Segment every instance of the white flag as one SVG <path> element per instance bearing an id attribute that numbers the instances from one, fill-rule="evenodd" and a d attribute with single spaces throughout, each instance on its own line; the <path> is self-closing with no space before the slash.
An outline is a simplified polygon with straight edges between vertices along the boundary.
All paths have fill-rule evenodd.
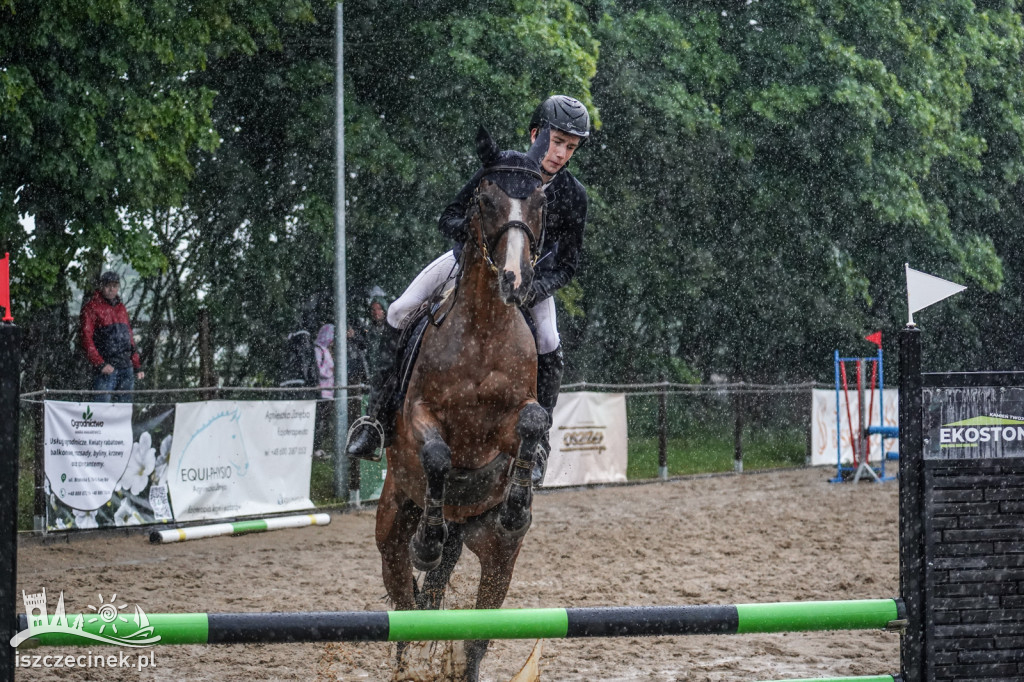
<path id="1" fill-rule="evenodd" d="M 905 262 L 909 316 L 909 324 L 914 325 L 913 313 L 966 289 L 966 287 L 911 268 Z"/>

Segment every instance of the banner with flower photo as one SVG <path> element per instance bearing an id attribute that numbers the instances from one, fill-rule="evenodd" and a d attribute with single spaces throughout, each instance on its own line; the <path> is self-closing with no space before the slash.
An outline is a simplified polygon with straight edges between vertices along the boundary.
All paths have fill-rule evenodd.
<path id="1" fill-rule="evenodd" d="M 125 403 L 100 403 L 44 401 L 44 462 L 46 505 L 46 526 L 48 530 L 84 529 L 170 522 L 173 518 L 167 495 L 167 463 L 172 440 L 174 407 L 166 405 L 144 405 Z"/>

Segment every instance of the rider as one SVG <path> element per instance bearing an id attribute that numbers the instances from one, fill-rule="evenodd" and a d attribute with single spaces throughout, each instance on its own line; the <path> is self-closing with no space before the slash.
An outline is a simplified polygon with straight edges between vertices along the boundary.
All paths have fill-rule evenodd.
<path id="1" fill-rule="evenodd" d="M 538 359 L 538 402 L 551 416 L 559 392 L 564 362 L 557 326 L 553 293 L 571 281 L 578 267 L 588 205 L 586 190 L 566 168 L 568 161 L 589 136 L 590 117 L 585 105 L 571 97 L 556 94 L 543 101 L 534 112 L 529 125 L 531 145 L 549 139 L 541 163 L 546 199 L 544 240 L 527 304 L 536 324 Z M 393 393 L 397 383 L 392 377 L 397 364 L 398 338 L 424 300 L 454 272 L 463 245 L 468 237 L 467 212 L 471 205 L 476 184 L 474 177 L 442 212 L 438 226 L 441 233 L 457 242 L 454 249 L 446 253 L 425 268 L 388 310 L 385 334 L 386 349 L 371 383 L 371 397 L 367 416 L 353 426 L 347 449 L 349 456 L 378 461 L 380 447 L 390 441 L 396 408 Z M 536 459 L 533 477 L 535 483 L 542 480 L 550 447 L 545 441 L 546 449 Z"/>

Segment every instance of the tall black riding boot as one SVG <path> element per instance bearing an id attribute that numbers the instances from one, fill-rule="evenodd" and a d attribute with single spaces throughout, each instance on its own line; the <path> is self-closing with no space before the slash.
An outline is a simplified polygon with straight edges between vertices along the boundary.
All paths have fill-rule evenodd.
<path id="1" fill-rule="evenodd" d="M 553 412 L 559 394 L 564 365 L 564 356 L 560 344 L 554 351 L 538 356 L 538 387 L 537 394 L 538 402 L 547 412 L 549 419 L 549 430 L 553 417 Z M 536 454 L 532 474 L 533 485 L 539 485 L 544 478 L 548 456 L 550 451 L 549 431 L 544 437 Z"/>
<path id="2" fill-rule="evenodd" d="M 372 461 L 380 461 L 382 447 L 388 443 L 392 434 L 396 409 L 394 394 L 398 383 L 397 376 L 399 345 L 402 330 L 396 329 L 385 323 L 380 360 L 371 379 L 369 404 L 366 415 L 355 422 L 350 431 L 346 450 L 347 456 Z"/>

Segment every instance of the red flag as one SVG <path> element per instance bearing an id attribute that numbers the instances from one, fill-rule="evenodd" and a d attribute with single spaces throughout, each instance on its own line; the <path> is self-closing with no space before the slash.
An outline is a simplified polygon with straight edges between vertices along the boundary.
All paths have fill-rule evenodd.
<path id="1" fill-rule="evenodd" d="M 0 307 L 4 307 L 4 317 L 1 319 L 6 322 L 13 322 L 13 318 L 11 314 L 9 280 L 9 253 L 5 253 L 5 255 L 0 261 Z"/>
<path id="2" fill-rule="evenodd" d="M 866 340 L 877 345 L 880 349 L 882 346 L 882 335 L 881 331 L 877 331 L 865 337 L 865 341 Z"/>

